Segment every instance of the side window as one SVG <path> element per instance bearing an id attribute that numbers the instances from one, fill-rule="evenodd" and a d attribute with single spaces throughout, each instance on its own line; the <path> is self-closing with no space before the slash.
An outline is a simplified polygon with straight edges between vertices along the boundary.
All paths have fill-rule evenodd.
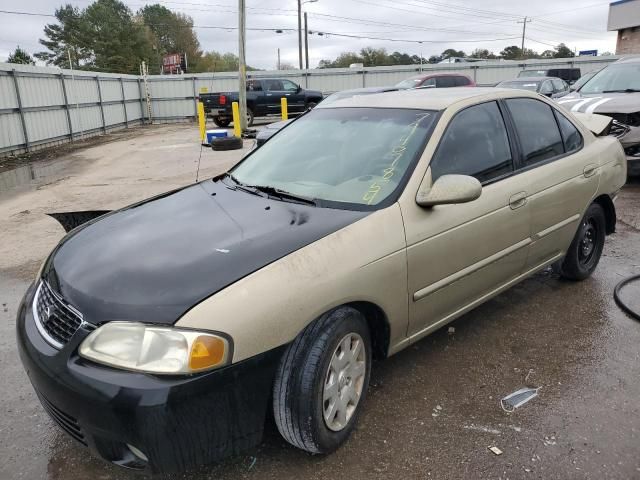
<path id="1" fill-rule="evenodd" d="M 267 85 L 267 89 L 270 91 L 282 91 L 285 89 L 284 88 L 281 81 L 279 80 L 268 80 L 266 81 Z"/>
<path id="2" fill-rule="evenodd" d="M 553 88 L 552 84 L 550 80 L 545 80 L 540 87 L 540 89 L 539 93 L 543 94 L 544 95 L 549 95 L 553 93 Z"/>
<path id="3" fill-rule="evenodd" d="M 288 80 L 282 80 L 282 82 L 281 82 L 283 86 L 285 91 L 293 92 L 297 92 L 298 88 L 298 85 Z"/>
<path id="4" fill-rule="evenodd" d="M 422 84 L 419 86 L 424 87 L 436 87 L 436 82 L 435 78 L 429 78 L 425 80 L 424 80 Z"/>
<path id="5" fill-rule="evenodd" d="M 469 81 L 466 77 L 462 76 L 456 76 L 455 78 L 454 76 L 455 82 L 455 86 L 465 86 L 469 85 Z"/>
<path id="6" fill-rule="evenodd" d="M 583 144 L 583 140 L 582 136 L 576 128 L 566 117 L 556 110 L 555 112 L 558 122 L 564 143 L 566 152 L 569 153 L 579 150 Z"/>
<path id="7" fill-rule="evenodd" d="M 532 99 L 521 98 L 505 100 L 513 119 L 520 141 L 525 167 L 565 153 L 561 136 L 551 107 L 543 102 Z"/>
<path id="8" fill-rule="evenodd" d="M 553 79 L 552 82 L 554 87 L 554 91 L 557 92 L 562 92 L 566 91 L 566 85 L 564 81 L 560 79 Z"/>
<path id="9" fill-rule="evenodd" d="M 260 91 L 263 89 L 259 80 L 248 80 L 247 83 L 247 90 L 250 91 Z"/>
<path id="10" fill-rule="evenodd" d="M 490 102 L 467 108 L 456 115 L 451 121 L 431 162 L 431 169 L 433 181 L 444 174 L 460 174 L 473 176 L 482 182 L 486 182 L 512 171 L 512 157 L 508 138 L 503 118 L 499 108 L 496 102 Z"/>
<path id="11" fill-rule="evenodd" d="M 455 82 L 454 77 L 448 76 L 438 76 L 440 77 L 436 77 L 436 87 L 439 88 L 446 88 L 453 87 L 455 86 Z"/>

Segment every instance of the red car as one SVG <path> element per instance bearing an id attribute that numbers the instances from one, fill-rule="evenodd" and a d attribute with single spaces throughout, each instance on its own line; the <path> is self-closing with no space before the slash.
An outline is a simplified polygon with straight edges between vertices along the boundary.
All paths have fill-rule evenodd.
<path id="1" fill-rule="evenodd" d="M 466 75 L 454 73 L 422 73 L 422 74 L 411 77 L 395 85 L 395 88 L 400 90 L 404 89 L 421 88 L 437 88 L 460 87 L 475 87 L 476 85 L 474 81 Z"/>

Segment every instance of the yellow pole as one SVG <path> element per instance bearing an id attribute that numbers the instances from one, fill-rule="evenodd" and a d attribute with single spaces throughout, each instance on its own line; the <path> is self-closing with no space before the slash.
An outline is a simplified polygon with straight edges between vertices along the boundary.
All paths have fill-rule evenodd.
<path id="1" fill-rule="evenodd" d="M 240 121 L 239 104 L 238 102 L 233 102 L 232 105 L 233 120 L 234 128 L 234 136 L 241 138 L 241 131 L 242 133 Z"/>
<path id="2" fill-rule="evenodd" d="M 205 141 L 206 130 L 205 119 L 205 115 L 204 106 L 202 102 L 198 102 L 197 106 L 197 110 L 199 126 L 201 142 Z"/>
<path id="3" fill-rule="evenodd" d="M 288 118 L 288 109 L 287 98 L 282 96 L 281 101 L 281 112 L 282 120 L 287 120 Z"/>

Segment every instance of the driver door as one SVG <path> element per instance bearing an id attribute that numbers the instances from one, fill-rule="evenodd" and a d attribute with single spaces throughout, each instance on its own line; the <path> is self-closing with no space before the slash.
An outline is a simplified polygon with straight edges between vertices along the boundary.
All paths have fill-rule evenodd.
<path id="1" fill-rule="evenodd" d="M 484 185 L 480 198 L 468 203 L 420 207 L 413 201 L 401 206 L 404 220 L 407 244 L 409 310 L 409 335 L 418 337 L 433 331 L 465 311 L 473 307 L 523 273 L 530 242 L 530 216 L 527 198 L 526 175 L 514 175 L 514 156 L 500 107 L 494 101 L 464 108 L 452 118 L 431 161 L 426 177 L 434 181 L 444 174 L 460 174 L 474 176 Z"/>

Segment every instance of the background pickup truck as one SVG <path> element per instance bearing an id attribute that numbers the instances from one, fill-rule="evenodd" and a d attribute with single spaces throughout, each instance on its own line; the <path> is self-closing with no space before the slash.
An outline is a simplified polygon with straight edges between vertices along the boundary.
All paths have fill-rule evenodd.
<path id="1" fill-rule="evenodd" d="M 251 127 L 255 116 L 279 115 L 281 111 L 281 97 L 287 97 L 289 113 L 299 113 L 313 107 L 323 99 L 321 91 L 305 90 L 291 80 L 274 78 L 272 79 L 252 79 L 247 81 L 247 125 Z M 220 127 L 226 127 L 232 122 L 232 103 L 238 100 L 239 92 L 217 92 L 200 94 L 200 101 L 203 102 L 206 116 L 212 118 L 215 124 Z"/>

